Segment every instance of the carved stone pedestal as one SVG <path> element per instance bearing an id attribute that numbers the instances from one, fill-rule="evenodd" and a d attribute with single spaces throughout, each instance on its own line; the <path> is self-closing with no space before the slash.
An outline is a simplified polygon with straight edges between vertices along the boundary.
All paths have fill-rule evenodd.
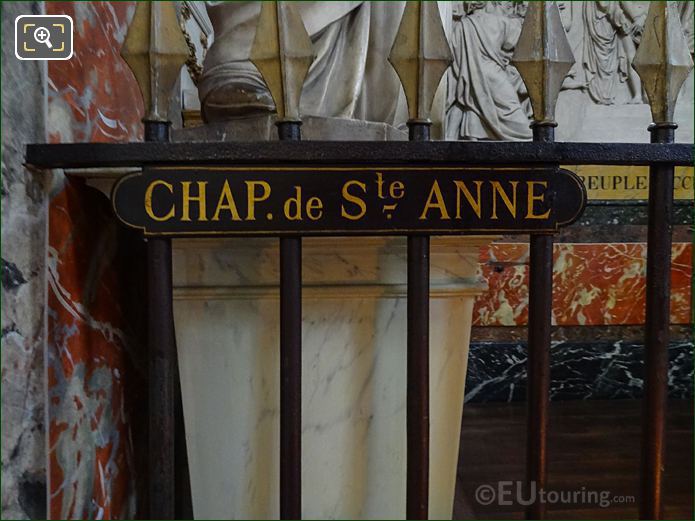
<path id="1" fill-rule="evenodd" d="M 406 431 L 406 242 L 404 238 L 308 238 L 303 240 L 303 429 L 302 442 L 303 518 L 403 518 L 405 513 Z M 279 357 L 278 241 L 274 239 L 174 240 L 174 282 L 175 318 L 195 518 L 277 518 L 279 514 Z M 454 490 L 473 298 L 486 287 L 476 276 L 479 250 L 490 238 L 433 238 L 431 250 L 431 400 L 430 518 L 451 517 Z"/>

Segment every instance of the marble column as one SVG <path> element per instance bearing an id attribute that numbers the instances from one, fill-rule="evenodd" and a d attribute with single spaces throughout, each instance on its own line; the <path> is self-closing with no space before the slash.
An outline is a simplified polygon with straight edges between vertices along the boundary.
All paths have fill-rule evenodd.
<path id="1" fill-rule="evenodd" d="M 303 519 L 403 518 L 405 514 L 406 426 L 406 238 L 347 238 L 304 238 L 303 243 L 303 468 Z M 279 516 L 279 255 L 277 239 L 202 239 L 174 241 L 174 310 L 195 518 L 271 519 Z M 491 237 L 433 238 L 431 250 L 431 334 L 430 373 L 431 397 L 430 518 L 451 518 L 473 301 L 487 287 L 478 275 L 480 250 L 491 242 Z M 302 122 L 303 140 L 406 140 L 406 134 L 387 124 L 355 120 L 306 116 Z M 261 116 L 173 131 L 174 141 L 246 141 L 278 139 L 273 116 Z"/>
<path id="2" fill-rule="evenodd" d="M 406 247 L 405 238 L 308 238 L 304 240 L 303 265 L 303 517 L 310 519 L 403 518 L 405 513 L 406 417 Z M 279 361 L 278 240 L 271 239 L 175 240 L 174 245 L 174 282 L 175 316 L 195 517 L 200 518 L 274 518 L 278 517 L 279 429 Z M 490 237 L 433 238 L 431 286 L 431 407 L 430 518 L 451 518 L 473 300 L 486 286 L 477 276 L 479 253 Z"/>

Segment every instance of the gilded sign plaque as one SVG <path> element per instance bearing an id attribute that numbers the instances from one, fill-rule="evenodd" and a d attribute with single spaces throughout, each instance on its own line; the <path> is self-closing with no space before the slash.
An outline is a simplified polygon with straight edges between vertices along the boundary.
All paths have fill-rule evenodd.
<path id="1" fill-rule="evenodd" d="M 114 188 L 112 199 L 115 212 L 125 224 L 143 230 L 145 235 L 177 236 L 234 235 L 381 235 L 418 233 L 445 234 L 552 232 L 576 220 L 584 208 L 586 196 L 582 181 L 570 171 L 556 168 L 506 169 L 410 166 L 396 167 L 337 167 L 283 166 L 252 167 L 173 166 L 144 168 L 143 172 L 125 177 Z"/>
<path id="2" fill-rule="evenodd" d="M 615 200 L 644 201 L 648 200 L 649 186 L 649 167 L 637 166 L 613 166 L 578 165 L 570 167 L 584 183 L 587 191 L 588 200 Z M 676 167 L 674 178 L 674 200 L 693 201 L 693 167 Z"/>

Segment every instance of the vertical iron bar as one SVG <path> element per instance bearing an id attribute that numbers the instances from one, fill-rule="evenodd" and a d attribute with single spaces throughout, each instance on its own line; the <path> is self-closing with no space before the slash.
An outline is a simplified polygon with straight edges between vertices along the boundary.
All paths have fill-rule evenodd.
<path id="1" fill-rule="evenodd" d="M 167 238 L 148 238 L 147 243 L 148 342 L 149 429 L 149 519 L 175 519 L 175 397 L 176 355 L 173 322 L 171 241 Z M 145 140 L 160 142 L 169 141 L 169 123 L 163 122 L 145 121 Z"/>
<path id="2" fill-rule="evenodd" d="M 301 237 L 282 237 L 280 241 L 280 368 L 281 378 L 280 401 L 280 519 L 301 519 L 301 401 L 302 341 L 302 309 L 301 298 L 302 270 Z M 300 122 L 290 121 L 278 122 L 278 131 L 279 139 L 297 141 L 301 139 Z"/>
<path id="3" fill-rule="evenodd" d="M 529 310 L 528 327 L 527 400 L 527 434 L 526 477 L 528 486 L 537 490 L 546 489 L 547 475 L 547 456 L 546 452 L 548 417 L 552 299 L 553 239 L 551 235 L 532 235 L 530 239 Z M 540 142 L 554 142 L 555 123 L 533 123 L 533 140 Z M 546 514 L 545 504 L 537 500 L 540 496 L 536 495 L 536 500 L 526 508 L 526 519 L 544 519 Z"/>
<path id="4" fill-rule="evenodd" d="M 190 482 L 190 473 L 187 454 L 187 446 L 185 434 L 185 422 L 183 410 L 182 396 L 179 367 L 178 364 L 178 358 L 176 355 L 175 362 L 175 429 L 174 433 L 175 467 L 175 494 L 176 498 L 175 509 L 175 519 L 193 519 L 193 515 L 192 500 Z"/>
<path id="5" fill-rule="evenodd" d="M 429 306 L 430 238 L 426 235 L 412 235 L 407 238 L 407 464 L 406 519 L 428 519 L 429 465 Z M 430 141 L 430 123 L 426 121 L 409 121 L 409 137 L 411 141 Z"/>
<path id="6" fill-rule="evenodd" d="M 651 166 L 649 176 L 648 226 L 648 241 L 646 285 L 645 358 L 645 384 L 642 425 L 642 451 L 640 509 L 640 519 L 662 519 L 662 483 L 664 459 L 664 430 L 668 373 L 668 352 L 670 313 L 670 282 L 674 166 Z M 651 125 L 651 143 L 673 143 L 676 125 L 672 123 Z"/>

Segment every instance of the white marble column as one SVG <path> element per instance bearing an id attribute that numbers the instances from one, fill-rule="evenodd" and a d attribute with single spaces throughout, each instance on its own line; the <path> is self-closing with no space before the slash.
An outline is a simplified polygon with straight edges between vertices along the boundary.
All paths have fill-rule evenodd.
<path id="1" fill-rule="evenodd" d="M 406 281 L 405 238 L 312 238 L 303 240 L 303 501 L 303 518 L 312 519 L 403 518 L 405 514 Z M 269 239 L 230 239 L 222 240 L 178 240 L 174 242 L 174 282 L 175 316 L 195 517 L 200 518 L 277 518 L 279 513 L 279 353 L 278 240 Z M 431 413 L 430 518 L 451 517 L 473 299 L 485 287 L 476 274 L 480 246 L 487 244 L 490 238 L 436 238 L 432 240 L 431 311 Z"/>

